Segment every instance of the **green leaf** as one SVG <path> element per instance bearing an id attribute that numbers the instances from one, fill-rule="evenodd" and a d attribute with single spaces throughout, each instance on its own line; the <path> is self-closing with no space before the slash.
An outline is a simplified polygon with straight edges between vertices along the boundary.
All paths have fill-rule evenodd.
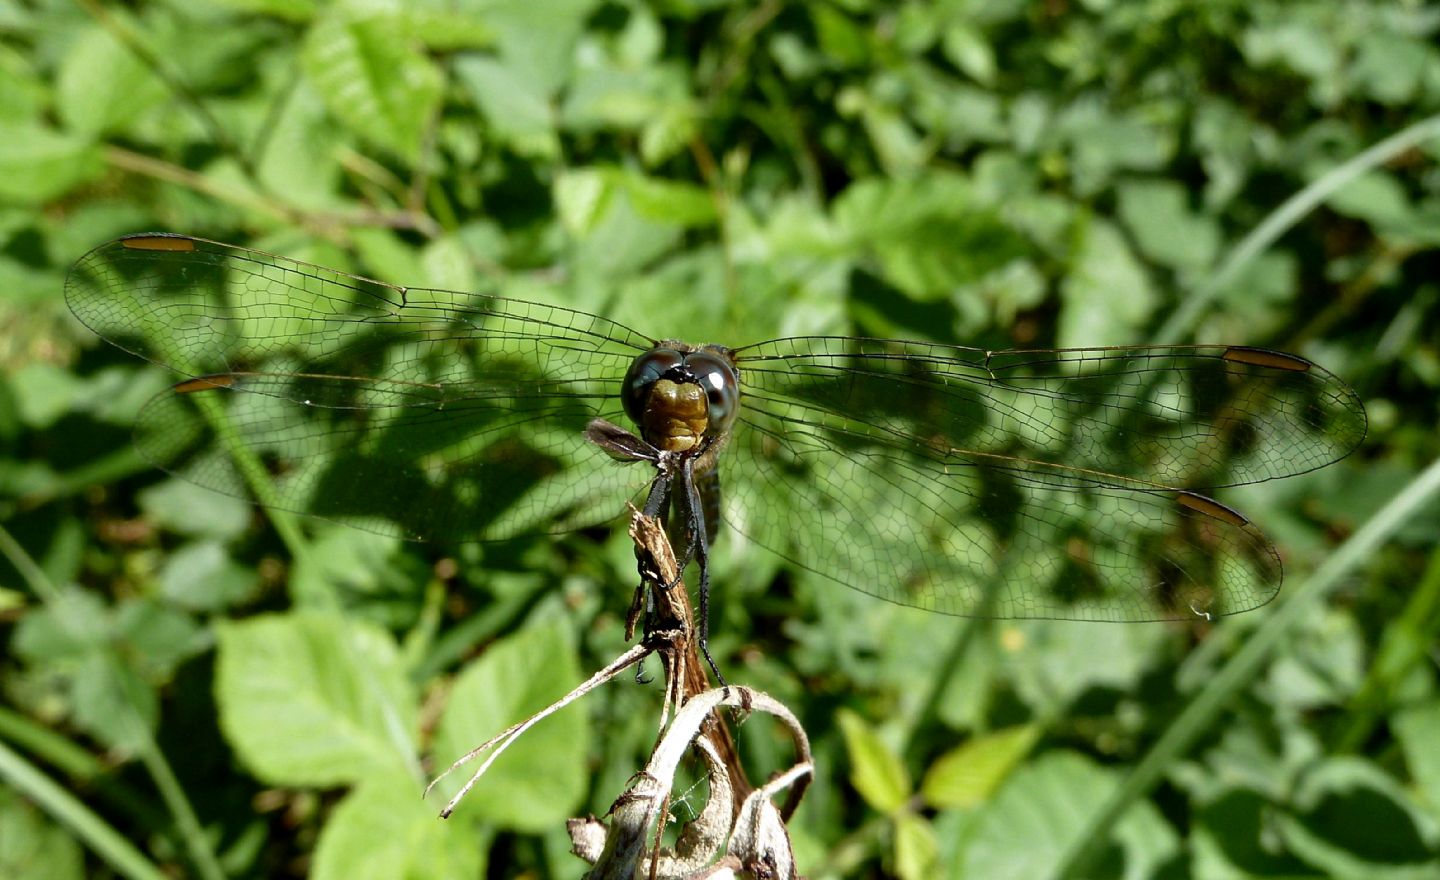
<path id="1" fill-rule="evenodd" d="M 1144 255 L 1161 264 L 1175 269 L 1201 272 L 1212 266 L 1219 252 L 1222 238 L 1219 227 L 1213 218 L 1191 212 L 1186 191 L 1180 184 L 1172 181 L 1151 180 L 1122 183 L 1119 192 L 1119 214 Z"/>
<path id="2" fill-rule="evenodd" d="M 245 531 L 255 513 L 254 507 L 242 499 L 216 493 L 184 480 L 174 478 L 144 489 L 136 496 L 143 512 L 158 526 L 180 534 L 221 539 L 236 537 Z"/>
<path id="3" fill-rule="evenodd" d="M 48 97 L 48 86 L 37 69 L 37 61 L 23 54 L 14 52 L 0 55 L 0 119 L 6 119 L 11 124 L 17 124 L 22 120 L 31 120 L 37 117 L 44 111 Z"/>
<path id="4" fill-rule="evenodd" d="M 17 880 L 72 880 L 81 880 L 85 875 L 84 853 L 76 839 L 63 827 L 49 820 L 38 808 L 27 802 L 9 785 L 0 785 L 0 876 Z"/>
<path id="5" fill-rule="evenodd" d="M 78 134 L 93 137 L 126 130 L 147 110 L 162 103 L 170 96 L 164 84 L 133 50 L 119 43 L 107 29 L 96 23 L 73 43 L 62 64 L 56 83 L 56 109 L 66 128 Z M 122 26 L 134 28 L 135 22 L 126 22 Z"/>
<path id="6" fill-rule="evenodd" d="M 138 675 L 135 667 L 118 662 L 121 655 L 143 655 L 144 641 L 137 647 L 121 645 L 123 652 L 114 649 L 125 626 L 116 624 L 117 615 L 98 598 L 77 588 L 66 588 L 41 607 L 23 616 L 15 636 L 14 653 L 34 668 L 52 676 L 69 688 L 53 711 L 71 716 L 75 724 L 109 746 L 132 750 L 142 746 L 157 717 L 158 702 L 153 688 Z"/>
<path id="7" fill-rule="evenodd" d="M 1099 688 L 1126 690 L 1138 687 L 1144 675 L 1164 656 L 1168 635 L 1158 627 L 1121 627 L 1102 640 L 1084 629 L 1053 620 L 1009 621 L 1002 639 L 1007 645 L 1019 646 L 1000 663 L 1018 697 L 1040 717 L 1049 717 L 1065 711 L 1088 691 Z"/>
<path id="8" fill-rule="evenodd" d="M 927 804 L 937 808 L 971 808 L 986 802 L 1030 752 L 1042 732 L 1038 725 L 1021 725 L 978 736 L 942 755 L 930 766 L 922 782 L 921 792 Z"/>
<path id="9" fill-rule="evenodd" d="M 15 655 L 33 663 L 62 664 L 82 660 L 110 638 L 109 609 L 97 595 L 75 588 L 63 590 L 44 606 L 24 616 L 17 625 L 12 646 Z"/>
<path id="10" fill-rule="evenodd" d="M 1428 69 L 1433 70 L 1440 60 L 1431 41 L 1422 42 L 1399 34 L 1379 31 L 1363 34 L 1356 47 L 1356 56 L 1348 72 L 1356 89 L 1387 105 L 1401 105 L 1411 100 L 1424 81 Z"/>
<path id="11" fill-rule="evenodd" d="M 1117 113 L 1112 111 L 1099 96 L 1091 94 L 1080 97 L 1060 113 L 1055 123 L 1055 131 L 1069 146 L 1072 162 L 1071 173 L 1080 196 L 1089 196 L 1102 190 L 1117 172 L 1124 170 L 1153 170 L 1162 167 L 1176 151 L 1178 138 L 1174 130 L 1133 113 Z"/>
<path id="12" fill-rule="evenodd" d="M 577 70 L 574 83 L 566 94 L 560 116 L 564 127 L 573 131 L 584 132 L 600 129 L 630 130 L 643 128 L 668 114 L 678 112 L 694 112 L 688 84 L 681 70 L 672 65 L 655 65 L 634 70 L 616 66 L 600 59 L 591 66 Z"/>
<path id="13" fill-rule="evenodd" d="M 697 185 L 655 178 L 624 169 L 601 166 L 570 170 L 558 176 L 554 188 L 554 200 L 563 225 L 582 242 L 577 263 L 603 273 L 620 274 L 646 265 L 671 247 L 686 228 L 713 224 L 718 219 L 710 193 Z"/>
<path id="14" fill-rule="evenodd" d="M 612 199 L 622 196 L 643 220 L 684 227 L 713 224 L 717 218 L 713 197 L 706 189 L 694 184 L 662 179 L 619 168 L 592 167 L 567 171 L 556 180 L 556 205 L 566 225 L 574 234 L 589 235 L 612 206 Z"/>
<path id="15" fill-rule="evenodd" d="M 535 81 L 502 62 L 481 55 L 468 55 L 455 61 L 455 71 L 482 111 L 491 130 L 520 155 L 549 160 L 558 159 L 560 151 L 559 139 L 555 128 L 556 114 L 548 95 Z"/>
<path id="16" fill-rule="evenodd" d="M 154 689 L 137 675 L 135 669 L 120 664 L 106 646 L 89 652 L 74 672 L 71 696 L 75 723 L 101 741 L 113 747 L 132 752 L 146 747 L 159 718 L 159 701 Z"/>
<path id="17" fill-rule="evenodd" d="M 1107 221 L 1094 217 L 1085 225 L 1074 263 L 1061 288 L 1063 311 L 1059 325 L 1058 342 L 1061 347 L 1117 345 L 1135 342 L 1135 330 L 1147 322 L 1155 306 L 1155 296 L 1148 277 L 1116 228 Z"/>
<path id="18" fill-rule="evenodd" d="M 1364 680 L 1368 659 L 1359 622 L 1349 613 L 1331 610 L 1310 615 L 1297 626 L 1296 648 L 1273 662 L 1266 676 L 1267 684 L 1272 690 L 1271 704 L 1277 708 L 1302 713 L 1349 705 Z"/>
<path id="19" fill-rule="evenodd" d="M 324 526 L 319 531 L 306 556 L 296 560 L 292 588 L 298 595 L 319 596 L 331 591 L 360 592 L 375 590 L 401 573 L 403 569 L 389 567 L 402 542 L 398 538 L 368 533 L 342 526 Z"/>
<path id="20" fill-rule="evenodd" d="M 259 178 L 271 192 L 282 195 L 288 204 L 314 209 L 334 209 L 345 202 L 339 192 L 341 168 L 338 158 L 345 141 L 343 132 L 336 127 L 325 112 L 325 105 L 310 80 L 301 78 L 281 106 L 264 142 L 265 149 L 257 161 Z"/>
<path id="21" fill-rule="evenodd" d="M 901 759 L 857 713 L 841 709 L 835 717 L 843 736 L 850 765 L 850 781 L 871 808 L 886 814 L 892 813 L 904 806 L 912 792 L 912 783 Z"/>
<path id="22" fill-rule="evenodd" d="M 1404 709 L 1391 718 L 1391 727 L 1401 747 L 1412 778 L 1433 813 L 1440 815 L 1440 750 L 1435 747 L 1440 741 L 1440 699 L 1431 698 L 1428 702 Z"/>
<path id="23" fill-rule="evenodd" d="M 868 57 L 868 42 L 864 31 L 845 14 L 827 3 L 815 3 L 808 5 L 820 52 L 833 65 L 844 67 L 854 67 L 864 64 Z"/>
<path id="24" fill-rule="evenodd" d="M 641 157 L 646 167 L 654 167 L 682 152 L 696 135 L 699 127 L 700 109 L 689 102 L 673 102 L 666 104 L 642 130 L 640 144 Z"/>
<path id="25" fill-rule="evenodd" d="M 655 13 L 642 6 L 629 8 L 626 23 L 615 44 L 615 56 L 621 64 L 631 67 L 640 67 L 654 63 L 660 58 L 664 42 L 664 33 Z"/>
<path id="26" fill-rule="evenodd" d="M 1191 800 L 1199 806 L 1192 819 L 1191 844 L 1195 854 L 1193 860 L 1196 876 L 1236 876 L 1269 877 L 1297 876 L 1313 870 L 1282 847 L 1276 846 L 1275 820 L 1277 805 L 1264 795 L 1233 780 L 1220 780 L 1221 774 L 1206 770 L 1207 783 L 1219 790 Z"/>
<path id="27" fill-rule="evenodd" d="M 382 773 L 365 779 L 336 806 L 321 829 L 310 874 L 316 880 L 468 880 L 486 875 L 485 855 L 490 834 L 459 817 L 446 821 L 438 820 L 434 809 L 417 796 L 420 786 L 407 774 Z"/>
<path id="28" fill-rule="evenodd" d="M 405 20 L 407 32 L 413 34 L 428 47 L 437 51 L 446 51 L 491 47 L 497 40 L 497 32 L 486 20 L 482 8 L 477 9 L 473 3 L 457 3 L 453 0 L 389 0 L 393 4 L 388 11 L 400 14 Z M 352 5 L 362 14 L 368 13 L 373 6 L 367 0 Z"/>
<path id="29" fill-rule="evenodd" d="M 1333 75 L 1340 67 L 1335 35 L 1326 32 L 1318 21 L 1297 18 L 1292 20 L 1278 19 L 1251 28 L 1244 32 L 1240 45 L 1250 63 L 1257 66 L 1280 65 L 1315 79 Z"/>
<path id="30" fill-rule="evenodd" d="M 182 607 L 194 610 L 216 611 L 249 601 L 261 585 L 258 572 L 231 560 L 224 545 L 217 540 L 199 540 L 182 545 L 168 557 L 158 576 L 161 595 L 168 601 Z"/>
<path id="31" fill-rule="evenodd" d="M 477 289 L 475 269 L 464 241 L 457 235 L 446 235 L 428 242 L 422 249 L 419 262 L 422 270 L 419 280 L 425 285 L 438 288 L 465 292 Z"/>
<path id="32" fill-rule="evenodd" d="M 648 220 L 685 227 L 712 225 L 717 219 L 714 198 L 705 188 L 692 183 L 667 180 L 612 168 L 607 173 L 612 176 L 640 215 Z"/>
<path id="33" fill-rule="evenodd" d="M 1440 822 L 1417 807 L 1403 787 L 1368 760 L 1358 757 L 1331 757 L 1302 775 L 1294 793 L 1294 813 L 1280 818 L 1278 829 L 1292 852 L 1330 876 L 1399 877 L 1419 877 L 1435 868 L 1435 848 L 1440 835 Z"/>
<path id="34" fill-rule="evenodd" d="M 565 695 L 582 681 L 572 633 L 564 619 L 554 619 L 531 625 L 495 643 L 457 677 L 435 737 L 435 766 L 441 769 L 486 740 Z M 550 829 L 575 814 L 588 787 L 589 722 L 582 704 L 570 706 L 536 724 L 496 761 L 457 811 L 512 829 L 537 832 Z M 447 778 L 431 799 L 442 804 L 483 760 L 483 756 Z"/>
<path id="35" fill-rule="evenodd" d="M 9 378 L 15 397 L 15 403 L 22 421 L 31 428 L 42 429 L 49 427 L 73 408 L 75 400 L 82 392 L 84 384 L 68 371 L 56 365 L 43 362 L 37 362 L 26 365 Z"/>
<path id="36" fill-rule="evenodd" d="M 486 0 L 475 7 L 472 14 L 494 33 L 500 57 L 516 74 L 541 92 L 552 97 L 571 79 L 577 43 L 592 12 L 599 4 L 598 0 Z"/>
<path id="37" fill-rule="evenodd" d="M 609 202 L 614 197 L 615 187 L 611 179 L 596 169 L 581 169 L 563 173 L 557 177 L 554 188 L 554 201 L 560 221 L 573 236 L 585 237 L 591 234 L 607 211 Z"/>
<path id="38" fill-rule="evenodd" d="M 962 876 L 989 877 L 1051 877 L 1066 846 L 1085 827 L 1087 805 L 1102 802 L 1117 785 L 1117 774 L 1076 753 L 1050 751 L 1014 774 L 995 797 L 983 807 L 971 834 L 959 853 L 957 869 Z M 1147 876 L 1174 856 L 1178 848 L 1177 835 L 1149 801 L 1139 801 L 1116 826 L 1114 843 L 1122 847 L 1126 876 Z"/>
<path id="39" fill-rule="evenodd" d="M 956 67 L 981 84 L 990 85 L 994 80 L 997 70 L 995 54 L 991 43 L 986 37 L 967 22 L 956 22 L 948 26 L 944 32 L 942 45 L 945 55 Z"/>
<path id="40" fill-rule="evenodd" d="M 443 74 L 410 36 L 403 17 L 377 16 L 361 20 L 346 20 L 337 16 L 318 21 L 307 35 L 301 57 L 303 69 L 333 116 L 356 133 L 411 163 L 418 161 L 425 133 L 437 116 L 442 95 Z"/>
<path id="41" fill-rule="evenodd" d="M 219 5 L 240 10 L 273 16 L 292 21 L 308 21 L 319 9 L 317 0 L 211 0 Z"/>
<path id="42" fill-rule="evenodd" d="M 853 247 L 867 251 L 880 263 L 886 279 L 919 301 L 928 302 L 947 299 L 957 286 L 973 282 L 1028 251 L 1025 241 L 997 217 L 978 197 L 969 179 L 949 172 L 932 172 L 907 181 L 868 179 L 852 185 L 834 201 L 834 223 L 848 235 Z"/>
<path id="43" fill-rule="evenodd" d="M 1213 95 L 1202 99 L 1195 111 L 1192 130 L 1195 151 L 1204 168 L 1207 179 L 1205 186 L 1205 203 L 1209 206 L 1223 205 L 1231 201 L 1241 190 L 1255 160 L 1256 142 L 1264 133 L 1245 114 L 1241 108 L 1223 97 Z"/>
<path id="44" fill-rule="evenodd" d="M 372 774 L 409 770 L 415 761 L 416 699 L 391 637 L 377 628 L 317 612 L 295 612 L 283 615 L 266 615 L 220 626 L 215 690 L 222 730 L 244 764 L 264 783 L 289 786 L 332 786 L 358 781 Z"/>
<path id="45" fill-rule="evenodd" d="M 1402 231 L 1411 222 L 1413 211 L 1403 188 L 1394 176 L 1384 171 L 1372 170 L 1358 177 L 1330 195 L 1326 200 L 1328 205 L 1340 214 L 1367 222 L 1381 231 Z"/>
<path id="46" fill-rule="evenodd" d="M 861 118 L 881 166 L 888 175 L 898 177 L 911 175 L 923 168 L 933 152 L 933 146 L 918 133 L 906 115 L 899 110 L 867 97 L 861 105 Z"/>
<path id="47" fill-rule="evenodd" d="M 418 285 L 423 272 L 421 261 L 414 245 L 405 241 L 395 231 L 379 228 L 356 229 L 353 238 L 355 247 L 364 265 L 364 275 L 400 285 Z"/>
<path id="48" fill-rule="evenodd" d="M 57 133 L 47 128 L 23 123 L 6 125 L 4 137 L 0 137 L 0 199 L 27 204 L 43 202 L 57 197 L 100 174 L 102 167 L 98 149 L 83 139 Z"/>
<path id="49" fill-rule="evenodd" d="M 904 880 L 925 880 L 936 876 L 936 865 L 939 849 L 935 830 L 927 819 L 905 811 L 895 817 L 894 840 L 895 874 Z"/>
<path id="50" fill-rule="evenodd" d="M 149 598 L 129 598 L 121 601 L 116 607 L 115 630 L 134 669 L 149 681 L 159 684 L 168 683 L 177 667 L 186 660 L 210 648 L 210 634 L 185 613 Z"/>

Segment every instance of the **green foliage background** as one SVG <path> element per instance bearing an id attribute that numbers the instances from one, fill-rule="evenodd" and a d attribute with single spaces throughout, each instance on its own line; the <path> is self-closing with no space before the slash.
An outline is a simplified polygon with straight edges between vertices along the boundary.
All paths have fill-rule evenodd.
<path id="1" fill-rule="evenodd" d="M 167 229 L 240 243 L 400 283 L 496 291 L 600 312 L 653 334 L 738 344 L 793 333 L 857 332 L 995 347 L 1201 341 L 1271 346 L 1305 354 L 1351 382 L 1367 403 L 1372 433 L 1361 453 L 1317 474 L 1226 494 L 1282 546 L 1291 597 L 1334 549 L 1436 458 L 1440 372 L 1440 10 L 1410 2 L 1111 2 L 759 3 L 515 0 L 139 2 L 9 2 L 0 2 L 0 640 L 0 876 L 412 877 L 575 876 L 562 819 L 604 810 L 645 756 L 661 693 L 620 683 L 535 729 L 446 824 L 418 796 L 428 754 L 443 762 L 553 698 L 617 652 L 634 567 L 624 535 L 590 534 L 502 549 L 406 546 L 345 529 L 275 520 L 147 469 L 129 446 L 127 426 L 142 402 L 174 378 L 96 341 L 68 316 L 61 296 L 65 269 L 88 248 L 123 233 Z M 1036 877 L 1072 872 L 1076 846 L 1097 844 L 1087 876 L 1433 876 L 1440 847 L 1440 710 L 1434 648 L 1440 621 L 1440 518 L 1432 501 L 1394 522 L 1332 593 L 1281 620 L 1275 608 L 1196 626 L 958 621 L 887 605 L 718 546 L 715 652 L 732 677 L 788 701 L 814 737 L 819 778 L 792 828 L 809 876 Z M 785 761 L 760 723 L 739 734 L 760 778 Z M 1397 132 L 1409 134 L 1361 160 L 1342 187 L 1336 171 Z M 1155 786 L 1120 787 L 1136 768 L 1159 768 Z M 1245 237 L 1277 221 L 1278 238 L 1247 250 Z M 1253 665 L 1222 668 L 1256 644 Z"/>

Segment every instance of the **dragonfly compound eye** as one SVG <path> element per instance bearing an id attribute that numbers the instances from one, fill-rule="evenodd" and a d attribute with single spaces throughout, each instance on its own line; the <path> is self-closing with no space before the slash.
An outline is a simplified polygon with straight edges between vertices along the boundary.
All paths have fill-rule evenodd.
<path id="1" fill-rule="evenodd" d="M 729 430 L 738 411 L 739 381 L 735 369 L 725 357 L 712 351 L 702 350 L 691 353 L 684 362 L 692 375 L 694 381 L 704 389 L 707 399 L 709 424 L 708 433 L 716 435 Z"/>
<path id="2" fill-rule="evenodd" d="M 684 355 L 674 349 L 656 347 L 636 358 L 632 363 L 625 376 L 621 393 L 623 405 L 627 414 L 637 426 L 643 424 L 645 410 L 651 389 L 658 380 L 668 372 L 682 365 L 685 359 Z"/>

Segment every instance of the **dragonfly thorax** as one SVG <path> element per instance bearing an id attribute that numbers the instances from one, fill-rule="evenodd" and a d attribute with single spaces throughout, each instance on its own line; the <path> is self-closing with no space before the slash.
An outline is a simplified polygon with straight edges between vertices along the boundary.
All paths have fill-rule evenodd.
<path id="1" fill-rule="evenodd" d="M 717 438 L 729 430 L 738 409 L 739 385 L 737 372 L 725 350 L 714 346 L 690 349 L 679 343 L 666 343 L 639 356 L 627 371 L 621 396 L 627 413 L 640 430 L 642 438 L 660 450 L 672 452 L 685 452 L 698 448 L 706 437 Z"/>

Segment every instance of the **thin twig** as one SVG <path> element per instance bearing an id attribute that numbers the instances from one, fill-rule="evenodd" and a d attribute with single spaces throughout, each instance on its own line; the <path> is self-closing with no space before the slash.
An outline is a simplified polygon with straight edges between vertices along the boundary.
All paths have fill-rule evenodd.
<path id="1" fill-rule="evenodd" d="M 449 818 L 458 803 L 480 779 L 499 755 L 533 725 L 612 679 L 627 668 L 639 662 L 654 649 L 644 644 L 633 647 L 558 700 L 526 719 L 512 726 L 459 758 L 427 785 L 422 796 L 427 796 L 436 785 L 457 769 L 492 747 L 501 743 L 492 755 L 483 762 L 462 787 L 447 803 L 441 813 L 442 818 Z"/>

